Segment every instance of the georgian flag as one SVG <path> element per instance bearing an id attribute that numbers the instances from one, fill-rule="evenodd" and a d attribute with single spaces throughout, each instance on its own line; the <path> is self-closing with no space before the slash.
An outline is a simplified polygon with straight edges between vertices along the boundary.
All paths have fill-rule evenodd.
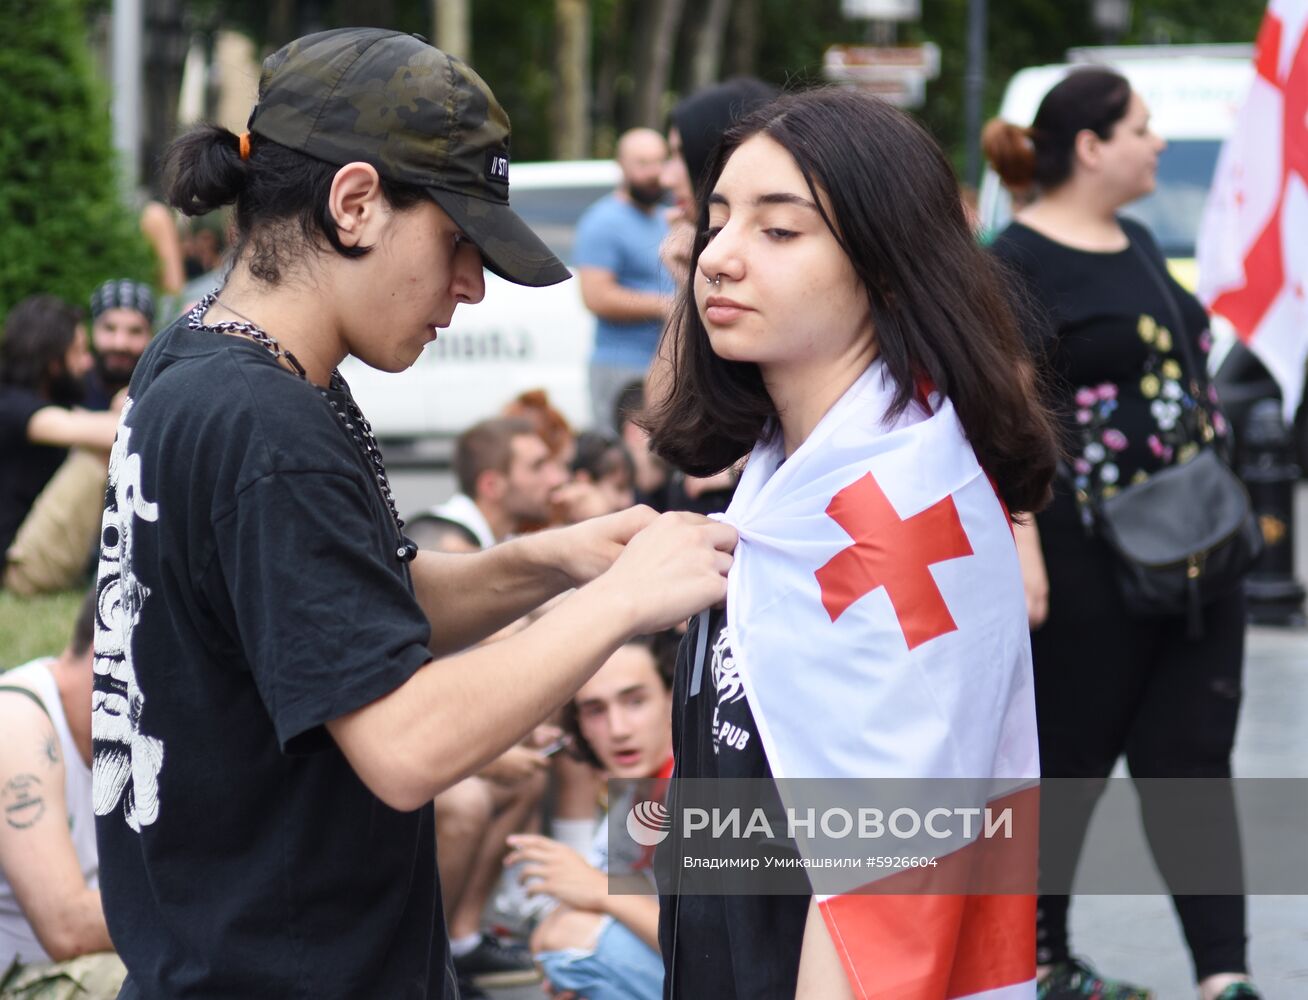
<path id="1" fill-rule="evenodd" d="M 741 534 L 728 582 L 728 636 L 769 762 L 787 808 L 796 795 L 787 778 L 900 778 L 984 779 L 978 787 L 1001 788 L 992 800 L 1024 805 L 1026 838 L 1004 846 L 1015 854 L 986 861 L 1025 869 L 1021 887 L 1009 893 L 962 894 L 968 866 L 978 863 L 979 843 L 950 842 L 936 872 L 849 872 L 838 892 L 816 896 L 857 997 L 1033 998 L 1035 986 L 1034 807 L 1039 767 L 1026 601 L 1007 512 L 964 436 L 951 402 L 937 393 L 885 424 L 894 387 L 878 359 L 833 407 L 801 447 L 785 461 L 779 434 L 755 448 L 724 519 Z M 800 853 L 812 856 L 820 847 L 800 836 Z M 931 885 L 954 885 L 939 895 L 921 891 Z M 876 895 L 865 891 L 882 875 Z"/>
<path id="2" fill-rule="evenodd" d="M 1217 166 L 1198 237 L 1199 297 L 1212 312 L 1228 318 L 1239 336 L 1262 361 L 1280 385 L 1286 419 L 1291 421 L 1303 394 L 1305 363 L 1308 358 L 1308 57 L 1308 0 L 1271 0 L 1258 38 L 1254 80 L 1233 134 L 1225 141 Z"/>

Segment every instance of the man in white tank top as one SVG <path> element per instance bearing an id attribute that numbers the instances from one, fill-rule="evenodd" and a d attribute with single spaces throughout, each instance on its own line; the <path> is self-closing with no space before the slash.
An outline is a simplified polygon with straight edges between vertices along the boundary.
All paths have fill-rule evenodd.
<path id="1" fill-rule="evenodd" d="M 98 867 L 92 799 L 91 747 L 92 643 L 96 610 L 94 593 L 83 604 L 69 645 L 58 657 L 35 660 L 0 675 L 0 873 L 0 998 L 24 994 L 42 980 L 51 980 L 47 997 L 114 998 L 125 975 L 108 935 L 98 887 Z"/>

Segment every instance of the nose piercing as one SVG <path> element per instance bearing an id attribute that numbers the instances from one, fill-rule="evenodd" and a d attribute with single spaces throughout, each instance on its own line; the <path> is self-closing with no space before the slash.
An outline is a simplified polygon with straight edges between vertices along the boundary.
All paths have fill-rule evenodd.
<path id="1" fill-rule="evenodd" d="M 705 277 L 705 281 L 706 285 L 710 285 L 716 288 L 720 287 L 721 279 L 721 275 L 719 274 L 711 278 Z"/>

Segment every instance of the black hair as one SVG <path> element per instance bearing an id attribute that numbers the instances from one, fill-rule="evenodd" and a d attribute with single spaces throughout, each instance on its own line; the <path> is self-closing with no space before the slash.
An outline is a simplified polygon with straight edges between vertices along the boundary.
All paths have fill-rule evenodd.
<path id="1" fill-rule="evenodd" d="M 71 632 L 68 649 L 73 656 L 80 657 L 93 648 L 97 608 L 97 588 L 93 584 L 89 592 L 84 598 L 81 604 Z"/>
<path id="2" fill-rule="evenodd" d="M 595 483 L 620 469 L 625 470 L 630 482 L 635 480 L 635 467 L 631 456 L 620 440 L 601 433 L 590 431 L 579 434 L 575 440 L 575 454 L 570 466 L 571 473 L 585 472 Z"/>
<path id="3" fill-rule="evenodd" d="M 672 629 L 661 632 L 633 637 L 624 643 L 622 647 L 633 646 L 647 650 L 653 658 L 659 678 L 667 691 L 672 691 L 677 654 L 682 637 Z M 561 724 L 565 733 L 571 737 L 570 755 L 601 770 L 604 766 L 581 732 L 576 699 L 572 698 L 564 705 L 561 714 Z"/>
<path id="4" fill-rule="evenodd" d="M 620 433 L 623 427 L 628 421 L 638 419 L 642 414 L 645 408 L 644 385 L 643 380 L 634 380 L 626 385 L 618 394 L 614 402 L 613 425 Z"/>
<path id="5" fill-rule="evenodd" d="M 777 97 L 780 92 L 777 88 L 753 77 L 741 76 L 703 88 L 678 103 L 670 113 L 670 122 L 678 131 L 681 142 L 681 152 L 692 186 L 698 198 L 707 193 L 702 187 L 707 178 L 712 155 L 724 132 L 738 120 Z"/>
<path id="6" fill-rule="evenodd" d="M 1129 108 L 1132 91 L 1129 82 L 1119 73 L 1103 67 L 1088 67 L 1073 71 L 1051 89 L 1041 102 L 1032 125 L 1025 129 L 1000 119 L 989 121 L 982 135 L 983 152 L 1007 188 L 1021 192 L 1033 184 L 1046 191 L 1057 188 L 1071 176 L 1075 161 L 1075 142 L 1080 132 L 1088 130 L 1104 140 L 1110 139 L 1115 127 L 1125 116 Z"/>
<path id="7" fill-rule="evenodd" d="M 851 90 L 825 88 L 782 97 L 729 130 L 710 170 L 709 191 L 736 148 L 755 135 L 767 135 L 793 156 L 825 221 L 867 291 L 878 350 L 897 388 L 888 417 L 898 416 L 926 382 L 951 400 L 982 467 L 991 475 L 1011 514 L 1038 509 L 1047 502 L 1057 456 L 1055 427 L 1038 391 L 1034 366 L 1021 339 L 1000 268 L 974 240 L 964 215 L 954 172 L 937 143 L 915 120 L 882 101 Z M 777 413 L 756 364 L 723 360 L 714 354 L 690 288 L 707 242 L 708 207 L 702 204 L 690 271 L 670 333 L 674 338 L 672 389 L 648 417 L 655 452 L 690 475 L 711 475 L 734 464 L 775 427 Z"/>
<path id="8" fill-rule="evenodd" d="M 25 388 L 44 395 L 52 377 L 60 371 L 66 354 L 73 342 L 79 324 L 85 320 L 82 310 L 53 295 L 36 295 L 23 300 L 12 308 L 5 319 L 3 338 L 0 342 L 0 384 Z"/>
<path id="9" fill-rule="evenodd" d="M 363 257 L 372 247 L 344 245 L 328 203 L 331 186 L 339 167 L 253 134 L 248 159 L 241 158 L 239 138 L 227 129 L 211 124 L 201 124 L 175 140 L 163 157 L 168 203 L 189 216 L 202 215 L 234 202 L 236 236 L 233 259 L 248 251 L 247 264 L 255 278 L 277 285 L 287 267 L 308 248 L 319 249 L 323 243 L 346 258 Z M 429 198 L 421 187 L 398 183 L 381 177 L 381 190 L 390 205 L 400 212 Z"/>

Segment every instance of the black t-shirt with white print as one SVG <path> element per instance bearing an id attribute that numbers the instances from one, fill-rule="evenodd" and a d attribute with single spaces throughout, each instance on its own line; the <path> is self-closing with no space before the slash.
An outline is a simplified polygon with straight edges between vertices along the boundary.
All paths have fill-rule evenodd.
<path id="1" fill-rule="evenodd" d="M 112 938 L 129 971 L 123 998 L 277 998 L 454 998 L 437 878 L 432 807 L 402 814 L 386 806 L 363 785 L 323 726 L 396 689 L 429 659 L 429 629 L 396 551 L 396 527 L 364 460 L 329 406 L 333 397 L 280 368 L 264 348 L 243 338 L 186 329 L 184 318 L 153 342 L 136 370 L 111 460 L 102 538 L 93 704 L 94 790 L 103 902 Z"/>
<path id="2" fill-rule="evenodd" d="M 659 938 L 665 966 L 664 1000 L 695 1000 L 704 996 L 722 1000 L 789 1000 L 794 996 L 804 929 L 810 897 L 803 895 L 685 895 L 661 896 Z M 675 779 L 772 780 L 772 775 L 728 641 L 725 612 L 715 611 L 708 617 L 708 641 L 700 692 L 689 696 L 700 620 L 694 620 L 680 647 L 674 685 L 673 724 Z M 661 868 L 675 875 L 679 833 L 674 821 L 671 836 L 661 847 L 674 860 Z M 672 815 L 678 815 L 675 801 L 671 802 Z M 675 780 L 670 794 L 676 796 Z"/>

